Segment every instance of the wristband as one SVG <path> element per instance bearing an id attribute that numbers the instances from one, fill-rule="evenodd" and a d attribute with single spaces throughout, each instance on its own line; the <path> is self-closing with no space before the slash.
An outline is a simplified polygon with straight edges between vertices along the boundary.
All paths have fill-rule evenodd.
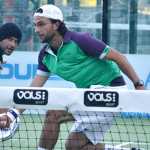
<path id="1" fill-rule="evenodd" d="M 8 116 L 12 122 L 20 115 L 19 111 L 17 109 L 11 108 L 13 109 L 10 109 L 7 113 Z"/>

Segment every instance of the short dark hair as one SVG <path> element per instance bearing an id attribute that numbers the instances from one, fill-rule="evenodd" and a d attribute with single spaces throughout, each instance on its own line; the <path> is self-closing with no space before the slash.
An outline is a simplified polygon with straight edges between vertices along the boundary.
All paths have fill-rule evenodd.
<path id="1" fill-rule="evenodd" d="M 67 30 L 68 30 L 64 22 L 62 22 L 59 20 L 50 19 L 51 23 L 53 24 L 57 22 L 57 20 L 60 24 L 58 28 L 58 31 L 60 35 L 64 36 Z"/>

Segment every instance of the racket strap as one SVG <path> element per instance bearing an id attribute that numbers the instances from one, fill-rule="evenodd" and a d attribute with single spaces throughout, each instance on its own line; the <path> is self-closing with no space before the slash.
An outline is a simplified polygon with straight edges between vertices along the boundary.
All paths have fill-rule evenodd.
<path id="1" fill-rule="evenodd" d="M 8 117 L 10 118 L 12 122 L 20 115 L 19 111 L 16 109 L 12 108 L 8 110 L 10 111 L 7 112 Z"/>

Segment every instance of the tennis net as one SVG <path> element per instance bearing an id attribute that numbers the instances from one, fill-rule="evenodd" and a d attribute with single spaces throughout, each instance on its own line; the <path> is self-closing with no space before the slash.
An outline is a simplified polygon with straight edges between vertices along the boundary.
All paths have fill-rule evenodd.
<path id="1" fill-rule="evenodd" d="M 106 117 L 105 115 L 113 117 L 117 121 L 113 122 L 113 123 L 106 119 L 104 122 L 95 121 L 97 122 L 93 124 L 99 125 L 97 124 L 105 125 L 109 122 L 110 128 L 98 141 L 102 143 L 120 148 L 141 148 L 146 150 L 150 150 L 150 126 L 149 103 L 150 91 L 135 91 L 129 90 L 121 91 L 111 90 L 71 89 L 63 89 L 41 88 L 30 88 L 4 87 L 0 89 L 1 101 L 0 108 L 10 108 L 15 106 L 17 108 L 23 108 L 27 109 L 23 114 L 19 116 L 20 120 L 20 125 L 19 129 L 16 133 L 11 139 L 4 141 L 0 142 L 0 150 L 37 150 L 38 145 L 41 133 L 43 129 L 45 115 L 47 110 L 58 110 L 60 113 L 66 110 L 70 111 L 75 117 L 79 113 L 79 122 L 86 122 L 86 119 L 89 120 L 90 127 L 92 128 L 93 118 L 100 116 Z M 69 121 L 67 122 L 61 123 L 60 127 L 59 136 L 55 146 L 54 145 L 54 150 L 65 150 L 65 143 L 68 137 L 68 135 L 74 124 L 74 121 Z M 97 132 L 97 127 L 93 126 L 95 133 L 105 132 L 99 129 Z M 70 116 L 64 116 L 64 112 L 60 115 L 65 119 Z M 80 115 L 85 116 L 87 119 L 80 118 Z M 49 142 L 53 143 L 54 139 L 49 140 Z M 92 134 L 94 132 L 92 131 L 87 132 Z M 50 115 L 56 116 L 56 114 L 54 113 Z M 85 126 L 85 130 L 88 130 L 87 126 Z M 59 125 L 59 122 L 56 117 Z M 81 139 L 78 141 L 81 142 Z"/>

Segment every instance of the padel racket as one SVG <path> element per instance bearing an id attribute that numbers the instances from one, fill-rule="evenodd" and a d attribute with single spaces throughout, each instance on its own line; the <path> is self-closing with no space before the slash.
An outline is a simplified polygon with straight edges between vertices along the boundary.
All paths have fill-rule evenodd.
<path id="1" fill-rule="evenodd" d="M 20 120 L 18 116 L 13 122 L 12 121 L 9 128 L 1 129 L 0 130 L 0 141 L 5 141 L 11 139 L 16 133 L 19 129 L 20 124 Z M 5 114 L 0 114 L 0 116 L 4 115 Z"/>

